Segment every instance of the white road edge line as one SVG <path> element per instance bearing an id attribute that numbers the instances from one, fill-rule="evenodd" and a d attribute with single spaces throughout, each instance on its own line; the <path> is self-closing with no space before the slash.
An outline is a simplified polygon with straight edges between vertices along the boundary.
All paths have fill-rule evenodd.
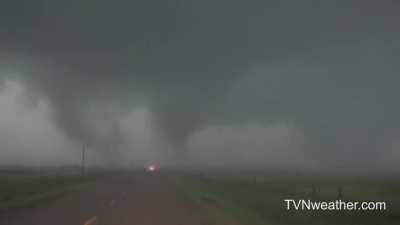
<path id="1" fill-rule="evenodd" d="M 84 223 L 84 225 L 90 225 L 94 224 L 97 220 L 97 216 L 95 216 L 89 219 L 89 220 Z"/>

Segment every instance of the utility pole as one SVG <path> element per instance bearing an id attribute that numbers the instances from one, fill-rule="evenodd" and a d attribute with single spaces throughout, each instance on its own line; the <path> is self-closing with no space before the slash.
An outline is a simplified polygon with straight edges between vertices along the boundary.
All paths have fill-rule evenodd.
<path id="1" fill-rule="evenodd" d="M 85 158 L 86 148 L 85 144 L 83 144 L 82 149 L 82 156 L 81 161 L 82 159 L 81 164 L 81 170 L 82 178 L 85 174 Z"/>

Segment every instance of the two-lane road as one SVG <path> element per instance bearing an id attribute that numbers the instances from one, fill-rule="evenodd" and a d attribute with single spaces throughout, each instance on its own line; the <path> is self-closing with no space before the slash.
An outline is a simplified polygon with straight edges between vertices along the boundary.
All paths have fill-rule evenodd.
<path id="1" fill-rule="evenodd" d="M 0 224 L 3 225 L 195 225 L 206 224 L 203 219 L 193 213 L 193 204 L 189 201 L 181 197 L 173 184 L 162 176 L 155 174 L 137 174 L 133 175 L 128 175 L 97 182 L 95 185 L 78 192 L 44 204 L 38 207 L 19 210 L 15 212 L 0 215 Z"/>

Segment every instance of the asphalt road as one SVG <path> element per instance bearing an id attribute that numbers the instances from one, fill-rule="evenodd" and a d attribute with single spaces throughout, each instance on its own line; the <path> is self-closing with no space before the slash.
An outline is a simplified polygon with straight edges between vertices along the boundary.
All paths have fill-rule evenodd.
<path id="1" fill-rule="evenodd" d="M 3 225 L 206 225 L 202 218 L 193 211 L 193 203 L 181 196 L 174 185 L 162 175 L 148 173 L 144 174 L 126 175 L 105 180 L 96 183 L 77 192 L 72 193 L 58 199 L 52 200 L 35 207 L 31 208 L 22 209 L 0 215 L 0 224 Z"/>

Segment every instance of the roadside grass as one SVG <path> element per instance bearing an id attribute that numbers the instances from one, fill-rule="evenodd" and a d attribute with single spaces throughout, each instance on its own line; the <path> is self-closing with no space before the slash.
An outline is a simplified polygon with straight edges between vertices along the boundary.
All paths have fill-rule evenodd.
<path id="1" fill-rule="evenodd" d="M 36 203 L 65 194 L 73 190 L 75 186 L 93 181 L 107 175 L 103 173 L 90 173 L 83 177 L 77 173 L 46 173 L 11 171 L 0 171 L 0 210 L 6 210 L 18 207 L 29 206 L 33 205 Z"/>
<path id="2" fill-rule="evenodd" d="M 288 225 L 292 224 L 297 225 L 315 225 L 319 224 L 330 225 L 350 225 L 354 224 L 373 225 L 391 225 L 400 224 L 399 209 L 400 189 L 398 184 L 381 185 L 377 184 L 365 184 L 359 185 L 349 184 L 344 186 L 344 196 L 341 200 L 350 201 L 370 201 L 375 200 L 382 201 L 386 201 L 388 210 L 384 211 L 303 211 L 287 210 L 284 199 L 308 199 L 318 201 L 333 201 L 337 199 L 336 192 L 336 183 L 324 183 L 320 192 L 314 193 L 304 184 L 297 184 L 281 182 L 254 181 L 254 179 L 213 177 L 188 175 L 182 177 L 179 181 L 179 185 L 189 196 L 197 201 L 207 202 L 216 206 L 235 216 L 243 224 L 250 225 L 267 224 Z"/>

